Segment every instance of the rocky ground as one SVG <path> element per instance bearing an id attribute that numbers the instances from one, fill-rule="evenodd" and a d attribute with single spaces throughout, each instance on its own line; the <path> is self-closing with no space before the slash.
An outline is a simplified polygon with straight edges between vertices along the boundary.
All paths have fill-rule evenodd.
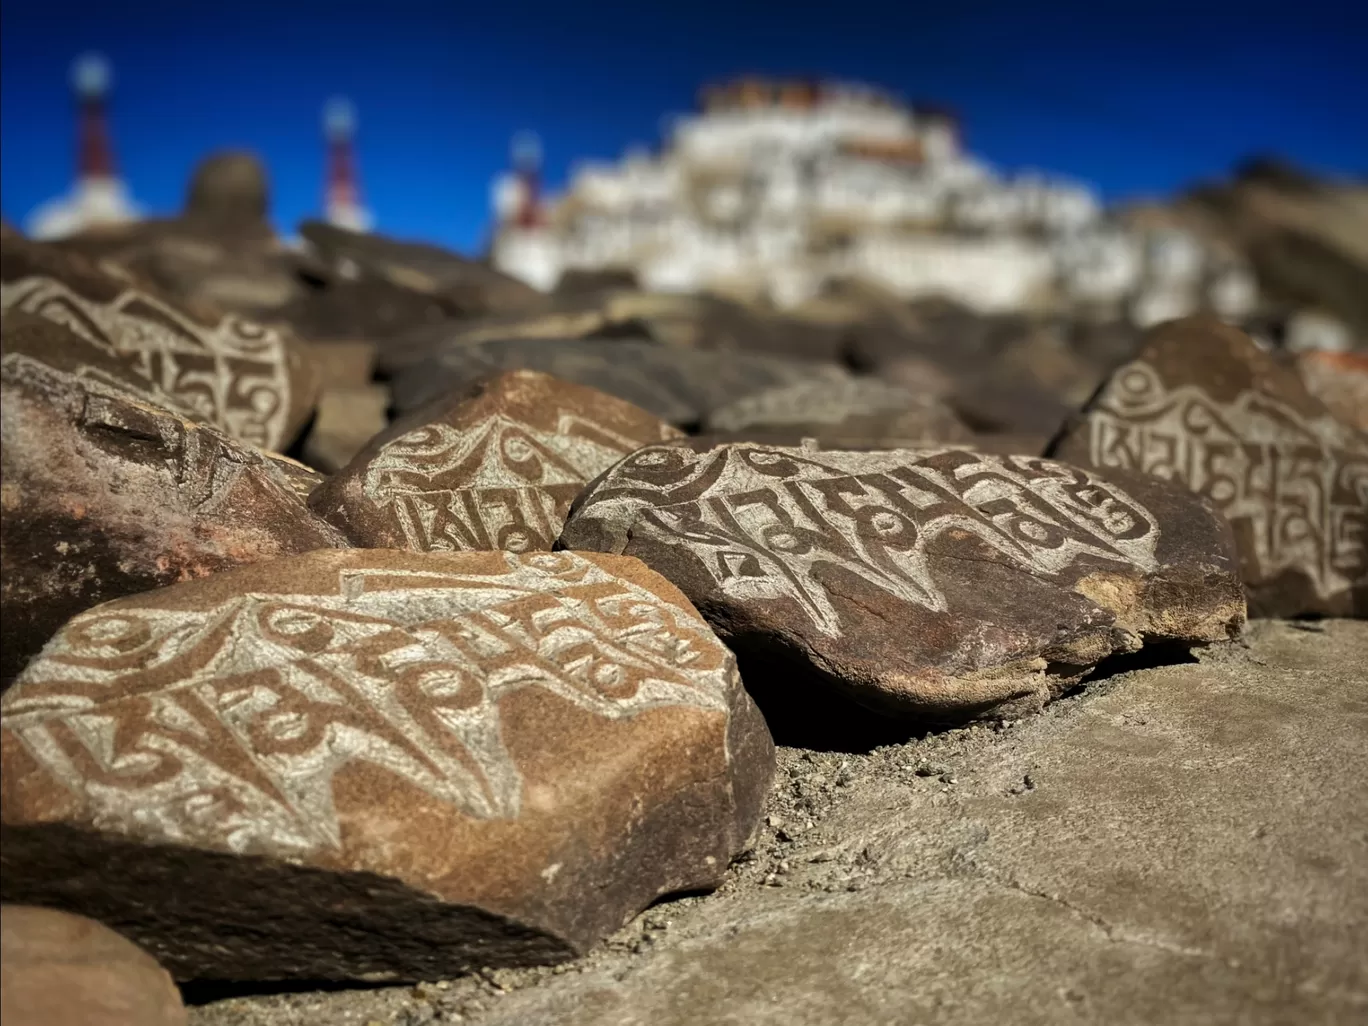
<path id="1" fill-rule="evenodd" d="M 758 839 L 714 894 L 658 903 L 584 958 L 569 964 L 397 987 L 232 996 L 219 989 L 188 989 L 194 1026 L 328 1026 L 457 1022 L 486 1024 L 853 1023 L 1352 1023 L 1368 1018 L 1368 623 L 1347 621 L 1255 621 L 1242 639 L 1168 664 L 1132 669 L 1121 663 L 1037 716 L 996 727 L 974 726 L 867 749 L 823 750 L 794 746 L 805 739 L 778 726 L 779 769 Z"/>

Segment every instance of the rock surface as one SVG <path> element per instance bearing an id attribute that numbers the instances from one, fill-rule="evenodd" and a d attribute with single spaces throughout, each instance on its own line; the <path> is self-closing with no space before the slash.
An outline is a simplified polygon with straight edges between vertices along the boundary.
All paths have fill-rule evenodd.
<path id="1" fill-rule="evenodd" d="M 360 546 L 424 551 L 503 550 L 518 551 L 550 550 L 560 533 L 571 503 L 587 483 L 637 447 L 683 436 L 678 431 L 643 410 L 614 397 L 533 371 L 512 371 L 437 400 L 377 436 L 310 498 L 312 508 Z"/>
<path id="2" fill-rule="evenodd" d="M 639 917 L 590 957 L 558 970 L 509 971 L 406 988 L 234 998 L 191 1009 L 193 1026 L 323 1026 L 462 1022 L 471 1026 L 830 1026 L 877 1026 L 913 1022 L 930 1026 L 1050 1026 L 1070 1022 L 1133 1026 L 1228 1023 L 1250 1026 L 1359 1023 L 1368 1010 L 1364 923 L 1368 922 L 1368 867 L 1361 824 L 1368 820 L 1368 624 L 1332 621 L 1316 624 L 1256 623 L 1241 646 L 1213 647 L 1193 661 L 1121 674 L 999 731 L 976 727 L 856 752 L 783 749 L 760 843 L 715 895 L 658 906 Z"/>
<path id="3" fill-rule="evenodd" d="M 239 443 L 211 427 L 192 422 L 92 378 L 66 374 L 19 352 L 5 352 L 0 367 L 0 472 L 3 476 L 3 516 L 0 520 L 0 616 L 4 620 L 5 643 L 0 651 L 0 684 L 6 684 L 68 618 L 100 602 L 247 563 L 347 543 L 337 531 L 312 515 L 300 499 L 298 478 L 308 470 Z"/>
<path id="4" fill-rule="evenodd" d="M 902 437 L 917 442 L 949 442 L 967 440 L 971 434 L 957 416 L 939 400 L 870 378 L 853 378 L 837 381 L 802 381 L 748 395 L 709 413 L 703 424 L 704 432 L 740 432 L 749 429 L 775 429 L 804 432 L 853 435 Z"/>
<path id="5" fill-rule="evenodd" d="M 63 324 L 96 346 L 123 358 L 185 408 L 239 440 L 267 449 L 284 449 L 311 414 L 318 387 L 317 372 L 307 352 L 295 339 L 243 319 L 174 305 L 146 288 L 107 274 L 79 255 L 22 239 L 5 238 L 0 276 L 0 310 L 26 310 Z"/>
<path id="6" fill-rule="evenodd" d="M 379 434 L 388 427 L 387 412 L 391 399 L 388 387 L 379 384 L 328 388 L 320 396 L 315 417 L 304 443 L 303 455 L 310 465 L 328 474 L 341 470 Z"/>
<path id="7" fill-rule="evenodd" d="M 684 444 L 639 449 L 595 481 L 575 503 L 559 542 L 564 547 L 634 555 L 678 585 L 738 654 L 750 688 L 783 689 L 802 680 L 834 688 L 878 710 L 935 721 L 1040 708 L 1109 654 L 1136 651 L 1144 641 L 1209 642 L 1237 634 L 1245 616 L 1230 531 L 1216 513 L 1181 487 L 1125 472 L 1105 480 L 1065 465 L 1029 457 L 989 456 L 956 449 L 837 453 L 735 443 L 697 452 Z"/>
<path id="8" fill-rule="evenodd" d="M 93 920 L 50 909 L 7 904 L 0 912 L 0 1014 L 6 1026 L 186 1026 L 186 1013 L 180 994 L 169 975 L 151 956 L 120 935 Z"/>
<path id="9" fill-rule="evenodd" d="M 1294 370 L 1280 364 L 1242 332 L 1210 318 L 1195 317 L 1160 325 L 1147 334 L 1134 360 L 1118 368 L 1051 448 L 1051 456 L 1105 471 L 1122 468 L 1174 480 L 1211 499 L 1231 523 L 1239 549 L 1251 616 L 1364 615 L 1368 609 L 1368 437 L 1337 420 L 1309 393 Z"/>
<path id="10" fill-rule="evenodd" d="M 397 408 L 402 412 L 411 411 L 438 395 L 503 370 L 532 369 L 622 398 L 675 425 L 698 423 L 709 411 L 743 396 L 773 386 L 807 380 L 840 381 L 849 376 L 835 364 L 789 360 L 741 352 L 707 352 L 636 340 L 585 340 L 519 339 L 455 346 L 396 374 L 393 384 Z"/>
<path id="11" fill-rule="evenodd" d="M 357 233 L 316 221 L 306 220 L 299 227 L 299 233 L 322 258 L 334 267 L 343 266 L 382 279 L 400 287 L 438 300 L 451 309 L 469 315 L 532 307 L 545 302 L 545 297 L 529 286 L 484 264 L 436 246 L 393 239 L 374 233 Z"/>
<path id="12" fill-rule="evenodd" d="M 223 573 L 101 606 L 69 622 L 0 704 L 3 899 L 80 910 L 114 926 L 152 951 L 180 979 L 415 979 L 489 966 L 555 961 L 580 953 L 663 893 L 713 887 L 751 834 L 773 770 L 773 746 L 764 721 L 741 686 L 734 660 L 676 589 L 632 559 L 572 554 L 424 553 L 373 550 L 314 553 Z"/>
<path id="13" fill-rule="evenodd" d="M 1368 432 L 1368 352 L 1341 352 L 1313 351 L 1300 354 L 1296 357 L 1297 369 L 1306 388 L 1329 409 L 1338 419 L 1361 432 Z"/>

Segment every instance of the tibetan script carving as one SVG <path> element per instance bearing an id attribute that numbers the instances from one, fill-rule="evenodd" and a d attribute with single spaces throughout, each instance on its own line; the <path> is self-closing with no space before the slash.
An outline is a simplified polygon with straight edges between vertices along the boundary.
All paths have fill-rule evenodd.
<path id="1" fill-rule="evenodd" d="M 1321 598 L 1347 590 L 1365 573 L 1365 537 L 1368 533 L 1368 447 L 1352 430 L 1328 416 L 1308 417 L 1270 396 L 1250 389 L 1228 403 L 1215 402 L 1204 389 L 1190 383 L 1167 389 L 1158 372 L 1146 362 L 1134 361 L 1116 372 L 1110 385 L 1088 413 L 1088 452 L 1093 466 L 1132 469 L 1179 482 L 1211 499 L 1233 524 L 1246 526 L 1255 566 L 1250 569 L 1259 580 L 1267 580 L 1290 568 L 1305 575 Z"/>
<path id="2" fill-rule="evenodd" d="M 518 552 L 550 548 L 560 531 L 567 508 L 586 482 L 641 444 L 583 417 L 561 411 L 552 430 L 541 430 L 521 419 L 497 413 L 470 427 L 458 428 L 439 422 L 427 424 L 387 443 L 366 467 L 362 490 L 366 499 L 381 509 L 411 549 L 456 551 L 499 549 Z"/>
<path id="3" fill-rule="evenodd" d="M 676 705 L 726 714 L 735 670 L 730 656 L 695 613 L 576 554 L 480 554 L 477 572 L 460 572 L 427 556 L 317 553 L 276 564 L 297 585 L 306 560 L 310 587 L 224 592 L 225 575 L 98 607 L 72 620 L 30 665 L 4 703 L 3 726 L 56 781 L 91 804 L 103 828 L 191 843 L 209 838 L 231 850 L 305 854 L 336 850 L 344 843 L 333 791 L 339 774 L 359 761 L 382 768 L 436 800 L 478 819 L 517 819 L 523 799 L 523 774 L 501 731 L 501 702 L 528 689 L 538 689 L 599 717 L 624 720 L 649 709 Z M 250 567 L 256 583 L 273 579 Z"/>
<path id="4" fill-rule="evenodd" d="M 632 454 L 605 476 L 571 517 L 562 541 L 575 548 L 590 523 L 622 539 L 628 526 L 633 537 L 688 548 L 707 569 L 720 593 L 734 600 L 790 598 L 822 634 L 839 638 L 844 628 L 820 569 L 835 565 L 895 599 L 943 613 L 948 603 L 931 570 L 932 551 L 949 552 L 970 536 L 988 545 L 1005 561 L 1035 575 L 1055 576 L 1082 557 L 1124 564 L 1142 572 L 1155 569 L 1159 527 L 1152 513 L 1118 488 L 1076 468 L 1036 458 L 990 456 L 949 449 L 876 452 L 823 452 L 737 443 L 699 454 L 681 447 L 652 446 Z"/>
<path id="5" fill-rule="evenodd" d="M 54 278 L 31 276 L 0 284 L 0 308 L 29 311 L 60 323 L 99 348 L 118 355 L 183 407 L 237 439 L 268 449 L 284 444 L 290 412 L 290 383 L 285 340 L 275 331 L 227 315 L 214 327 L 205 327 L 152 296 L 127 288 L 107 303 L 88 299 Z"/>

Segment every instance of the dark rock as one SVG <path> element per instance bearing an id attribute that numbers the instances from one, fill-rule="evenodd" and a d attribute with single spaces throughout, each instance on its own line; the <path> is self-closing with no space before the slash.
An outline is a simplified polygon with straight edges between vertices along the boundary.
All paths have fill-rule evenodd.
<path id="1" fill-rule="evenodd" d="M 594 388 L 628 401 L 673 424 L 696 423 L 710 411 L 747 394 L 773 386 L 807 380 L 843 381 L 848 375 L 837 365 L 783 359 L 742 352 L 705 352 L 639 340 L 581 341 L 551 339 L 521 339 L 483 342 L 451 348 L 394 376 L 396 409 L 407 413 L 442 393 L 503 370 L 531 369 Z"/>
<path id="2" fill-rule="evenodd" d="M 559 960 L 581 952 L 664 893 L 715 887 L 756 826 L 775 757 L 766 725 L 741 685 L 734 660 L 676 588 L 632 559 L 572 554 L 315 552 L 231 571 L 102 606 L 73 620 L 44 650 L 1 705 L 4 899 L 39 902 L 96 915 L 156 954 L 178 979 L 439 979 L 478 968 Z"/>
<path id="3" fill-rule="evenodd" d="M 812 434 L 824 433 L 870 437 L 887 436 L 910 439 L 915 444 L 931 441 L 958 441 L 967 439 L 971 434 L 950 408 L 936 399 L 870 378 L 851 378 L 840 381 L 814 380 L 779 386 L 748 395 L 709 413 L 704 423 L 704 430 L 712 433 L 775 429 Z"/>
<path id="4" fill-rule="evenodd" d="M 437 550 L 505 549 L 512 551 L 549 550 L 559 535 L 570 504 L 587 483 L 636 448 L 680 436 L 678 431 L 641 409 L 608 395 L 534 371 L 511 371 L 435 401 L 383 431 L 311 497 L 312 508 L 362 547 Z"/>
<path id="5" fill-rule="evenodd" d="M 92 344 L 125 361 L 172 399 L 176 408 L 186 409 L 234 438 L 267 449 L 284 449 L 312 413 L 318 387 L 317 369 L 301 343 L 286 334 L 199 306 L 171 303 L 150 288 L 110 275 L 77 254 L 20 239 L 5 239 L 0 277 L 0 309 L 29 311 L 64 325 Z"/>
<path id="6" fill-rule="evenodd" d="M 738 443 L 697 452 L 684 445 L 648 447 L 630 455 L 591 485 L 573 506 L 559 544 L 569 548 L 635 555 L 678 585 L 737 653 L 753 687 L 765 673 L 829 685 L 887 714 L 943 720 L 1037 708 L 1111 653 L 1135 651 L 1146 641 L 1209 642 L 1238 634 L 1245 609 L 1229 530 L 1218 515 L 1184 489 L 1135 474 L 1102 480 L 1074 468 L 1030 457 L 987 456 L 954 449 L 855 453 L 773 448 Z"/>
<path id="7" fill-rule="evenodd" d="M 299 233 L 325 261 L 335 268 L 379 278 L 406 289 L 437 299 L 454 310 L 473 315 L 534 307 L 545 302 L 546 297 L 529 286 L 484 264 L 433 245 L 397 240 L 373 233 L 357 233 L 312 220 L 300 224 Z"/>
<path id="8" fill-rule="evenodd" d="M 188 187 L 184 210 L 185 216 L 232 228 L 245 225 L 260 226 L 267 224 L 270 207 L 270 191 L 266 169 L 258 157 L 248 152 L 226 151 L 210 155 L 197 165 Z"/>
<path id="9" fill-rule="evenodd" d="M 52 909 L 8 904 L 0 912 L 0 1016 L 7 1026 L 185 1026 L 187 1019 L 180 993 L 168 974 L 146 951 L 98 922 Z"/>
<path id="10" fill-rule="evenodd" d="M 4 620 L 5 643 L 0 652 L 0 683 L 7 683 L 68 618 L 102 601 L 277 556 L 346 543 L 334 529 L 312 516 L 300 500 L 296 465 L 241 444 L 209 426 L 194 423 L 91 377 L 66 374 L 19 352 L 5 352 L 0 367 L 0 473 L 3 477 L 3 517 L 0 521 L 0 616 Z"/>
<path id="11" fill-rule="evenodd" d="M 1246 334 L 1212 318 L 1193 317 L 1160 325 L 1147 334 L 1135 360 L 1118 369 L 1052 447 L 1052 456 L 1087 466 L 1133 470 L 1179 482 L 1209 499 L 1230 521 L 1237 542 L 1252 616 L 1363 615 L 1368 609 L 1368 437 L 1339 422 L 1307 390 L 1295 371 L 1260 349 Z"/>

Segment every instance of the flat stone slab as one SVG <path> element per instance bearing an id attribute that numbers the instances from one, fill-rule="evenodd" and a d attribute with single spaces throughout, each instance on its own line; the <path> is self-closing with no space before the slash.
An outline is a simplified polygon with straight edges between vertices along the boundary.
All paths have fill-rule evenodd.
<path id="1" fill-rule="evenodd" d="M 1147 333 L 1134 360 L 1118 368 L 1051 447 L 1050 456 L 1107 472 L 1116 467 L 1178 482 L 1211 500 L 1232 524 L 1252 616 L 1368 615 L 1368 436 L 1339 420 L 1307 390 L 1295 369 L 1282 365 L 1244 333 L 1211 318 L 1194 317 L 1163 324 Z"/>
<path id="2" fill-rule="evenodd" d="M 1014 715 L 1040 706 L 1109 655 L 1134 651 L 1147 642 L 1203 643 L 1233 636 L 1244 621 L 1244 604 L 1230 533 L 1221 518 L 1183 488 L 1137 474 L 1103 478 L 1060 463 L 1024 456 L 994 456 L 950 448 L 847 452 L 734 443 L 696 450 L 683 442 L 641 448 L 599 478 L 575 502 L 559 543 L 567 548 L 635 555 L 679 586 L 740 657 L 751 689 L 801 682 L 837 691 L 890 715 L 941 721 L 983 715 Z"/>
<path id="3" fill-rule="evenodd" d="M 1245 647 L 1208 650 L 1201 661 L 1124 673 L 1001 731 L 975 727 L 861 753 L 782 749 L 761 842 L 714 896 L 657 906 L 565 972 L 508 972 L 414 988 L 234 998 L 190 1010 L 194 1026 L 322 1026 L 337 1023 L 458 1021 L 476 1026 L 743 1026 L 883 1026 L 887 1024 L 1043 1026 L 1072 1022 L 1148 1026 L 1158 1023 L 1350 1024 L 1367 1016 L 1368 867 L 1363 833 L 1368 807 L 1368 624 L 1329 620 L 1308 630 L 1273 622 L 1252 624 Z"/>
<path id="4" fill-rule="evenodd" d="M 635 560 L 611 556 L 342 550 L 276 560 L 102 605 L 72 620 L 33 660 L 0 705 L 2 900 L 63 908 L 99 919 L 146 947 L 179 979 L 421 979 L 485 966 L 552 962 L 579 954 L 663 894 L 712 888 L 752 834 L 773 769 L 773 746 L 765 722 L 740 683 L 734 658 L 676 589 Z"/>

